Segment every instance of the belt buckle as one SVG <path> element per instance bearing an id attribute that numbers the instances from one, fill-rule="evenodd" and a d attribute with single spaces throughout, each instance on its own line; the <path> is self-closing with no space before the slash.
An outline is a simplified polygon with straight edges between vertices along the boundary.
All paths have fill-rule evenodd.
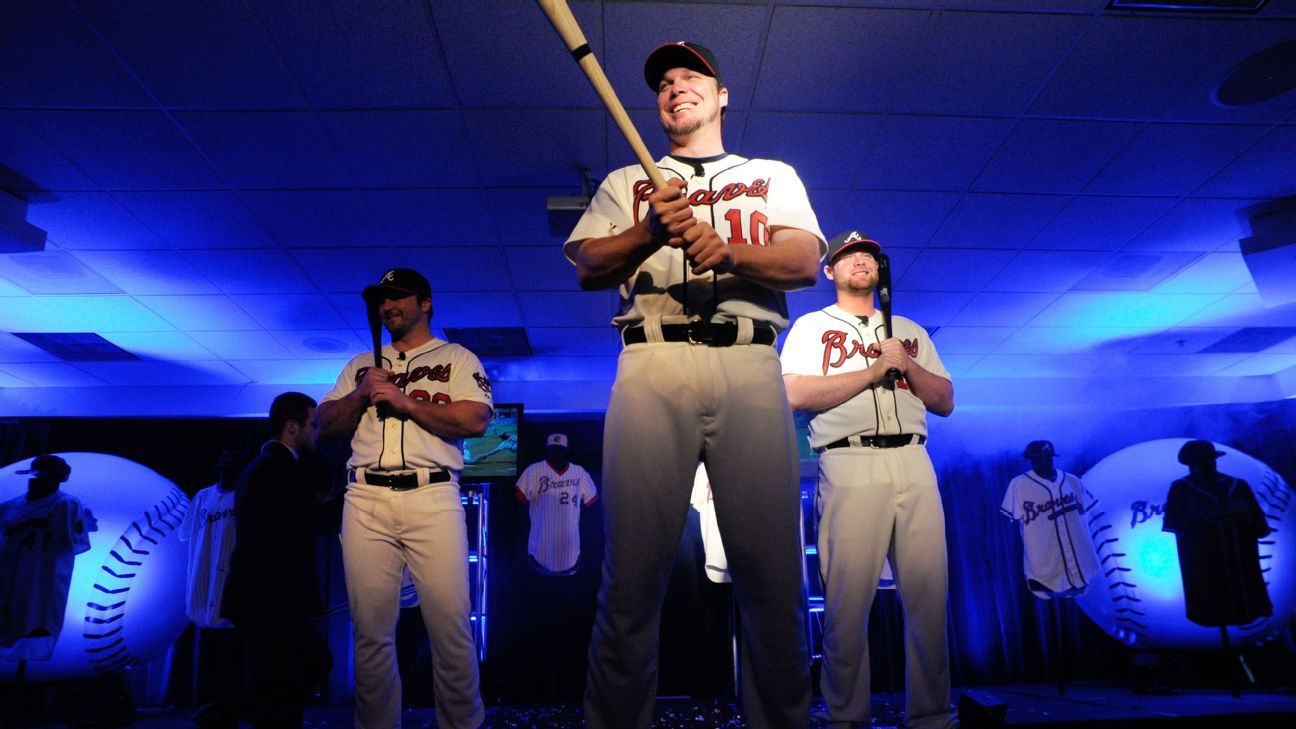
<path id="1" fill-rule="evenodd" d="M 711 346 L 715 340 L 715 335 L 713 326 L 708 322 L 698 320 L 688 322 L 687 329 L 687 333 L 689 344 Z"/>

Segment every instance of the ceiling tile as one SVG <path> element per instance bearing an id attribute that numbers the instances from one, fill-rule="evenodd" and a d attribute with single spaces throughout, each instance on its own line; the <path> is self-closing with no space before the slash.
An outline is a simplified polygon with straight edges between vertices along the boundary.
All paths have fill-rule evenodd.
<path id="1" fill-rule="evenodd" d="M 573 186 L 565 188 L 490 188 L 485 191 L 490 206 L 488 211 L 503 242 L 530 245 L 549 243 L 560 249 L 570 231 L 574 228 L 574 224 L 560 226 L 560 234 L 550 233 L 550 218 L 546 205 L 546 196 L 551 195 L 572 195 L 581 193 L 579 171 L 572 171 Z"/>
<path id="2" fill-rule="evenodd" d="M 358 187 L 471 186 L 479 184 L 474 156 L 465 134 L 460 113 L 456 111 L 339 111 L 318 113 L 319 118 Z"/>
<path id="3" fill-rule="evenodd" d="M 104 380 L 72 365 L 65 363 L 8 363 L 0 366 L 0 374 L 6 374 L 37 387 L 85 387 L 102 386 L 107 384 Z"/>
<path id="4" fill-rule="evenodd" d="M 151 103 L 138 84 L 85 25 L 70 4 L 49 2 L 45 0 L 7 0 L 0 4 L 0 27 L 7 30 L 0 46 L 0 104 L 7 106 L 67 106 L 80 107 L 143 106 Z"/>
<path id="5" fill-rule="evenodd" d="M 1073 285 L 1102 264 L 1110 256 L 1089 251 L 1037 251 L 1029 250 L 1019 252 L 983 288 L 988 291 L 1039 292 L 1061 292 L 1069 290 Z"/>
<path id="6" fill-rule="evenodd" d="M 1292 172 L 1296 167 L 1296 126 L 1281 126 L 1272 130 L 1198 189 L 1196 194 L 1211 196 L 1247 196 L 1273 198 L 1296 194 L 1296 175 Z"/>
<path id="7" fill-rule="evenodd" d="M 61 361 L 58 357 L 8 332 L 0 331 L 0 363 L 27 363 L 56 362 Z M 17 302 L 7 302 L 0 299 L 0 305 L 9 306 Z"/>
<path id="8" fill-rule="evenodd" d="M 1084 377 L 1091 374 L 1102 364 L 1102 360 L 1096 357 L 1081 357 L 1066 355 L 1033 354 L 1029 355 L 1016 354 L 1010 355 L 991 354 L 983 356 L 967 373 L 973 377 L 1038 378 L 1061 378 Z"/>
<path id="9" fill-rule="evenodd" d="M 378 282 L 383 273 L 390 267 L 409 267 L 389 248 L 327 248 L 322 249 L 292 249 L 288 254 L 317 290 L 326 293 L 343 293 L 355 297 L 367 286 Z M 354 298 L 352 303 L 359 306 L 360 298 Z"/>
<path id="10" fill-rule="evenodd" d="M 1222 243 L 1236 240 L 1244 234 L 1243 224 L 1239 219 L 1239 212 L 1248 205 L 1254 204 L 1256 200 L 1218 199 L 1186 199 L 1176 205 L 1125 245 L 1126 249 L 1133 251 L 1172 251 L 1205 252 L 1212 251 Z"/>
<path id="11" fill-rule="evenodd" d="M 257 108 L 300 107 L 303 101 L 251 8 L 242 2 L 182 3 L 159 2 L 131 3 L 96 2 L 83 4 L 81 12 L 150 92 L 166 106 Z M 217 64 L 203 59 L 221 59 Z"/>
<path id="12" fill-rule="evenodd" d="M 95 271 L 104 276 L 124 292 L 130 294 L 200 294 L 219 293 L 205 273 L 194 267 L 178 253 L 173 251 L 150 251 L 124 250 L 120 251 L 82 251 L 75 254 L 76 258 Z"/>
<path id="13" fill-rule="evenodd" d="M 763 55 L 753 108 L 765 110 L 805 110 L 839 112 L 882 112 L 890 110 L 900 82 L 910 74 L 931 23 L 931 13 L 920 11 L 860 8 L 778 7 L 774 11 L 765 46 L 779 51 Z"/>
<path id="14" fill-rule="evenodd" d="M 87 110 L 65 111 L 43 110 L 23 110 L 14 112 L 24 125 L 38 132 L 47 143 L 69 160 L 96 183 L 106 188 L 145 189 L 157 188 L 178 189 L 211 188 L 219 183 L 216 175 L 189 142 L 166 116 L 156 111 L 127 111 Z"/>
<path id="15" fill-rule="evenodd" d="M 848 195 L 836 220 L 840 223 L 824 233 L 830 238 L 842 230 L 856 228 L 872 236 L 888 248 L 892 246 L 917 247 L 927 242 L 958 202 L 959 196 L 951 193 L 872 191 L 855 191 Z"/>
<path id="16" fill-rule="evenodd" d="M 119 332 L 105 333 L 103 337 L 113 344 L 145 360 L 173 360 L 183 362 L 187 361 L 216 360 L 216 356 L 185 333 L 173 331 L 148 331 L 146 332 Z"/>
<path id="17" fill-rule="evenodd" d="M 351 190 L 322 191 L 260 191 L 244 193 L 244 199 L 249 209 L 283 247 L 327 247 L 384 246 L 389 244 L 381 227 L 359 191 Z"/>
<path id="18" fill-rule="evenodd" d="M 174 362 L 168 361 L 134 361 L 130 362 L 92 362 L 78 363 L 79 368 L 111 385 L 137 385 L 144 381 L 154 386 L 239 384 L 247 382 L 247 377 L 224 362 L 214 361 L 193 362 L 189 361 Z"/>
<path id="19" fill-rule="evenodd" d="M 30 381 L 24 380 L 0 370 L 0 388 L 8 388 L 29 387 L 34 385 Z M 0 367 L 4 367 L 1 362 Z"/>
<path id="20" fill-rule="evenodd" d="M 0 139 L 5 141 L 0 147 L 0 188 L 13 192 L 36 193 L 41 191 L 95 188 L 95 184 L 62 155 L 24 125 L 12 113 L 0 111 Z M 39 200 L 57 197 L 53 195 L 24 194 L 19 196 L 26 200 Z"/>
<path id="21" fill-rule="evenodd" d="M 604 113 L 600 111 L 557 109 L 541 109 L 528 111 L 498 110 L 465 112 L 469 138 L 478 155 L 477 164 L 485 183 L 492 186 L 546 186 L 555 184 L 555 171 L 570 170 L 573 182 L 579 182 L 579 168 L 586 167 L 596 171 L 605 169 L 606 162 L 601 141 L 604 137 Z"/>
<path id="22" fill-rule="evenodd" d="M 1049 81 L 1031 107 L 1031 113 L 1040 115 L 1148 119 L 1157 118 L 1182 91 L 1208 69 L 1217 54 L 1242 27 L 1243 23 L 1205 18 L 1175 18 L 1117 15 L 1100 15 Z"/>
<path id="23" fill-rule="evenodd" d="M 595 327 L 529 327 L 526 332 L 533 351 L 537 356 L 578 357 L 616 355 L 620 352 L 621 344 L 617 331 L 608 325 Z"/>
<path id="24" fill-rule="evenodd" d="M 1099 266 L 1074 284 L 1072 291 L 1149 291 L 1182 269 L 1198 257 L 1193 253 L 1151 253 L 1126 251 L 1114 254 L 1105 258 Z"/>
<path id="25" fill-rule="evenodd" d="M 305 276 L 295 261 L 284 251 L 276 249 L 249 249 L 245 250 L 198 250 L 183 252 L 183 257 L 222 293 L 229 294 L 294 294 L 315 292 L 316 288 Z M 201 290 L 192 293 L 206 293 Z"/>
<path id="26" fill-rule="evenodd" d="M 156 191 L 152 192 L 117 192 L 112 195 L 139 221 L 173 248 L 181 249 L 204 248 L 238 248 L 271 247 L 276 244 L 240 200 L 232 193 L 223 191 Z"/>
<path id="27" fill-rule="evenodd" d="M 365 190 L 362 194 L 387 234 L 387 238 L 396 247 L 475 243 L 496 243 L 500 238 L 500 231 L 506 231 L 506 242 L 511 242 L 519 233 L 499 224 L 487 202 L 487 192 L 481 189 L 421 189 L 417 190 Z M 539 210 L 544 213 L 544 196 L 539 194 Z"/>
<path id="28" fill-rule="evenodd" d="M 476 247 L 443 247 L 400 250 L 402 263 L 422 272 L 429 279 L 433 293 L 514 290 L 514 282 L 509 279 L 509 271 L 500 248 L 495 246 L 480 246 Z"/>
<path id="29" fill-rule="evenodd" d="M 1171 119 L 1188 119 L 1229 122 L 1256 121 L 1277 122 L 1296 108 L 1296 94 L 1286 93 L 1264 102 L 1243 107 L 1224 107 L 1214 102 L 1213 93 L 1222 80 L 1236 67 L 1256 52 L 1296 38 L 1296 21 L 1243 22 L 1239 32 L 1212 61 L 1210 66 L 1187 86 L 1182 93 L 1164 112 L 1164 117 Z M 1296 3 L 1284 2 L 1268 2 L 1262 14 L 1287 7 L 1288 17 L 1295 17 Z"/>
<path id="30" fill-rule="evenodd" d="M 332 330 L 311 330 L 271 332 L 294 357 L 305 359 L 322 359 L 327 360 L 348 359 L 362 352 L 370 352 L 373 344 L 362 341 L 351 329 L 334 329 Z"/>
<path id="31" fill-rule="evenodd" d="M 897 289 L 894 294 L 895 314 L 904 316 L 925 327 L 943 326 L 951 321 L 973 298 L 974 294 L 969 292 L 958 292 L 902 291 Z"/>
<path id="32" fill-rule="evenodd" d="M 7 279 L 13 285 L 30 294 L 121 294 L 122 290 L 70 253 L 57 250 L 42 251 L 7 255 L 0 255 L 0 277 Z"/>
<path id="33" fill-rule="evenodd" d="M 922 251 L 897 279 L 895 297 L 899 301 L 905 291 L 955 291 L 978 292 L 1003 269 L 1014 256 L 1014 252 L 1000 250 L 944 249 L 929 247 Z"/>
<path id="34" fill-rule="evenodd" d="M 995 347 L 1018 331 L 1017 327 L 965 327 L 945 325 L 941 327 L 933 339 L 936 348 L 943 360 L 949 355 L 964 354 L 986 354 L 994 351 Z"/>
<path id="35" fill-rule="evenodd" d="M 456 102 L 425 3 L 409 2 L 362 3 L 253 0 L 257 14 L 266 27 L 310 105 L 317 108 L 447 107 Z"/>
<path id="36" fill-rule="evenodd" d="M 237 367 L 240 360 L 276 360 L 299 359 L 284 346 L 282 342 L 270 333 L 263 330 L 250 330 L 248 331 L 205 331 L 191 332 L 190 336 L 204 347 L 222 359 L 229 361 Z"/>
<path id="37" fill-rule="evenodd" d="M 1296 365 L 1296 355 L 1290 354 L 1281 354 L 1261 353 L 1251 355 L 1235 363 L 1220 370 L 1217 374 L 1223 377 L 1259 376 L 1276 374 Z"/>
<path id="38" fill-rule="evenodd" d="M 754 112 L 748 117 L 743 137 L 743 148 L 757 150 L 760 157 L 779 160 L 790 164 L 807 187 L 850 188 L 882 117 L 867 115 L 793 114 L 765 112 Z M 797 129 L 797 134 L 789 134 L 788 129 Z"/>
<path id="39" fill-rule="evenodd" d="M 443 294 L 434 294 L 434 303 L 435 309 L 433 327 L 452 327 L 461 326 L 484 327 L 509 327 L 524 326 L 517 296 L 511 292 L 474 293 L 451 292 Z M 547 321 L 544 325 L 554 325 Z M 585 295 L 593 297 L 593 293 Z"/>
<path id="40" fill-rule="evenodd" d="M 257 327 L 257 322 L 225 296 L 199 295 L 139 296 L 135 299 L 177 329 L 194 335 L 198 332 L 216 330 L 249 330 Z"/>
<path id="41" fill-rule="evenodd" d="M 788 305 L 790 321 L 794 322 L 801 316 L 819 310 L 835 303 L 835 295 L 829 284 L 821 277 L 819 281 L 814 288 L 790 292 L 785 295 Z"/>
<path id="42" fill-rule="evenodd" d="M 175 114 L 176 119 L 230 185 L 240 189 L 292 188 L 315 189 L 349 186 L 350 181 L 333 146 L 313 114 L 306 112 L 282 111 L 220 111 L 216 112 L 180 112 Z"/>
<path id="43" fill-rule="evenodd" d="M 859 187 L 895 190 L 938 190 L 961 191 L 968 187 L 1013 126 L 1012 120 L 962 117 L 935 117 L 891 115 L 887 117 L 875 141 L 863 154 L 862 167 L 856 181 Z"/>
<path id="44" fill-rule="evenodd" d="M 1083 326 L 1029 326 L 1018 329 L 1013 336 L 1003 339 L 994 349 L 995 355 L 1070 355 L 1080 357 L 1094 356 L 1096 350 L 1105 349 L 1111 342 L 1119 342 L 1136 331 L 1126 328 Z"/>
<path id="45" fill-rule="evenodd" d="M 1135 140 L 1084 189 L 1088 192 L 1107 194 L 1156 195 L 1185 195 L 1193 192 L 1208 178 L 1257 140 L 1264 131 L 1263 127 L 1242 125 L 1152 124 L 1145 127 Z"/>
<path id="46" fill-rule="evenodd" d="M 1026 247 L 1033 249 L 1089 250 L 1101 251 L 1118 249 L 1164 214 L 1174 204 L 1174 200 L 1166 198 L 1090 197 L 1074 197 L 1062 210 Z"/>
<path id="47" fill-rule="evenodd" d="M 1072 193 L 1081 191 L 1139 132 L 1140 125 L 1127 123 L 1059 120 L 1027 120 L 1020 122 L 996 152 L 973 184 L 973 189 L 980 191 Z"/>
<path id="48" fill-rule="evenodd" d="M 324 384 L 334 382 L 343 365 L 331 366 L 333 361 L 273 359 L 247 359 L 245 360 L 230 360 L 229 365 L 247 377 L 254 383 L 295 386 L 307 384 Z"/>
<path id="49" fill-rule="evenodd" d="M 1206 254 L 1191 264 L 1186 266 L 1155 289 L 1159 293 L 1231 293 L 1252 280 L 1250 272 L 1240 252 Z"/>
<path id="50" fill-rule="evenodd" d="M 49 242 L 65 249 L 77 250 L 134 248 L 139 249 L 159 249 L 168 247 L 166 243 L 146 225 L 128 211 L 109 194 L 100 192 L 59 192 L 55 201 L 33 205 L 29 209 L 27 221 L 46 230 L 49 235 Z"/>
<path id="51" fill-rule="evenodd" d="M 952 248 L 996 248 L 1021 249 L 1048 224 L 1068 200 L 1063 197 L 1037 195 L 969 194 L 963 197 L 929 241 L 929 245 Z"/>
<path id="52" fill-rule="evenodd" d="M 1236 328 L 1206 327 L 1177 327 L 1164 331 L 1133 339 L 1129 344 L 1129 351 L 1138 354 L 1176 355 L 1194 354 L 1235 332 Z"/>
<path id="53" fill-rule="evenodd" d="M 487 369 L 493 382 L 520 381 L 538 382 L 543 380 L 551 382 L 578 381 L 598 382 L 602 385 L 614 379 L 617 361 L 615 354 L 604 356 L 568 357 L 561 356 L 553 357 L 543 356 L 495 361 L 488 364 Z"/>
<path id="54" fill-rule="evenodd" d="M 1084 27 L 1088 19 L 1078 15 L 1019 13 L 942 12 L 934 14 L 929 34 L 895 104 L 895 110 L 925 113 L 947 113 L 1016 115 L 1021 112 Z"/>
<path id="55" fill-rule="evenodd" d="M 311 294 L 287 294 L 253 295 L 234 295 L 229 297 L 264 328 L 268 330 L 289 330 L 338 329 L 347 328 L 347 322 L 337 314 L 323 296 Z"/>
<path id="56" fill-rule="evenodd" d="M 57 331 L 85 331 L 102 333 L 113 332 L 136 332 L 169 331 L 173 327 L 133 298 L 120 296 L 46 296 L 38 297 L 43 305 L 59 314 L 68 327 Z"/>
<path id="57" fill-rule="evenodd" d="M 610 324 L 612 317 L 615 313 L 613 292 L 537 292 L 529 292 L 524 299 L 523 314 L 528 326 L 551 327 L 596 327 Z"/>
<path id="58" fill-rule="evenodd" d="M 515 291 L 563 291 L 572 292 L 580 290 L 576 267 L 564 257 L 560 246 L 515 246 L 507 249 L 504 253 Z"/>

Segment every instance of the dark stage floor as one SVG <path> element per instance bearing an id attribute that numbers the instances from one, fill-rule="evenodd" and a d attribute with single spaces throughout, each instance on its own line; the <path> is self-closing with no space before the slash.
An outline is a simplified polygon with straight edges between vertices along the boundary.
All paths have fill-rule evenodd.
<path id="1" fill-rule="evenodd" d="M 1296 725 L 1296 693 L 1248 690 L 1235 700 L 1226 688 L 1184 690 L 1178 693 L 1157 695 L 1135 694 L 1125 685 L 1103 682 L 1080 682 L 1068 685 L 1066 695 L 1059 695 L 1056 684 L 989 686 L 965 691 L 980 705 L 1006 704 L 1007 708 L 1003 724 L 977 722 L 966 714 L 964 726 L 1046 727 L 1050 729 L 1136 726 L 1145 729 L 1160 727 L 1229 727 L 1233 729 L 1289 729 Z M 737 728 L 746 726 L 733 705 L 727 702 L 701 702 L 685 699 L 660 699 L 659 729 Z M 566 729 L 581 727 L 580 708 L 574 705 L 488 706 L 486 729 Z M 129 726 L 139 729 L 196 729 L 189 717 L 193 709 L 140 709 Z M 308 708 L 306 726 L 318 729 L 342 729 L 353 726 L 350 706 Z M 902 719 L 903 696 L 882 694 L 875 696 L 875 727 L 897 727 Z M 403 724 L 409 729 L 436 726 L 433 709 L 415 709 L 406 713 Z M 817 718 L 810 723 L 813 729 L 826 726 Z M 965 690 L 955 690 L 955 702 L 959 702 Z M 822 711 L 822 704 L 816 701 L 815 712 Z M 125 726 L 119 722 L 97 726 Z M 68 726 L 62 722 L 43 726 Z"/>

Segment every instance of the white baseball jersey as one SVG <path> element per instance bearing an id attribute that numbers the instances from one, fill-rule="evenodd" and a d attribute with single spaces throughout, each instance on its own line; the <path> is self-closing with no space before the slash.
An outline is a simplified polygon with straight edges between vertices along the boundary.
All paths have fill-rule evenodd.
<path id="1" fill-rule="evenodd" d="M 527 467 L 518 479 L 517 492 L 520 498 L 529 504 L 530 528 L 528 551 L 540 566 L 553 573 L 567 573 L 576 567 L 580 552 L 580 510 L 582 505 L 592 504 L 598 496 L 589 473 L 581 466 L 571 463 L 560 474 L 546 461 L 540 461 Z"/>
<path id="2" fill-rule="evenodd" d="M 824 376 L 866 369 L 880 354 L 879 343 L 885 338 L 881 312 L 869 317 L 867 324 L 835 304 L 798 318 L 786 338 L 781 355 L 783 374 Z M 853 435 L 867 436 L 909 434 L 927 435 L 926 407 L 901 378 L 893 391 L 879 385 L 868 388 L 835 407 L 816 413 L 809 423 L 810 445 L 815 449 Z M 902 341 L 909 356 L 927 371 L 944 378 L 949 376 L 926 330 L 911 320 L 901 316 L 893 316 L 893 336 Z"/>
<path id="3" fill-rule="evenodd" d="M 667 156 L 656 163 L 667 180 L 676 178 L 688 181 L 687 191 L 695 218 L 710 224 L 729 245 L 769 245 L 771 229 L 795 228 L 810 232 L 819 239 L 821 257 L 827 247 L 803 185 L 793 168 L 782 162 L 728 154 L 694 163 Z M 620 308 L 612 323 L 618 327 L 637 325 L 651 318 L 660 318 L 667 323 L 684 323 L 682 284 L 687 280 L 690 313 L 710 313 L 713 298 L 710 272 L 696 277 L 686 267 L 682 250 L 663 246 L 642 263 L 630 280 L 620 286 Z M 617 234 L 645 219 L 649 210 L 647 199 L 654 189 L 640 166 L 628 166 L 608 174 L 564 247 L 565 253 L 573 263 L 581 241 Z M 784 294 L 727 273 L 719 277 L 720 302 L 714 320 L 730 322 L 742 317 L 770 324 L 779 332 L 788 326 L 788 313 Z"/>
<path id="4" fill-rule="evenodd" d="M 482 402 L 493 408 L 491 385 L 478 358 L 464 347 L 434 337 L 431 341 L 401 354 L 389 344 L 382 349 L 384 368 L 392 372 L 392 381 L 407 395 L 416 399 L 440 403 L 468 400 Z M 347 464 L 349 468 L 394 471 L 439 467 L 450 471 L 456 482 L 464 464 L 461 438 L 446 439 L 427 431 L 412 420 L 392 417 L 380 421 L 375 406 L 369 406 L 363 414 L 351 442 L 352 454 Z M 343 369 L 333 389 L 323 397 L 323 402 L 340 399 L 354 390 L 359 379 L 373 363 L 372 352 L 354 356 Z"/>
<path id="5" fill-rule="evenodd" d="M 1084 590 L 1099 570 L 1099 564 L 1091 537 L 1082 517 L 1096 502 L 1077 476 L 1059 471 L 1051 482 L 1031 470 L 1012 479 L 1000 507 L 1004 515 L 1021 523 L 1024 569 L 1032 594 L 1046 599 L 1053 593 L 1073 593 Z"/>
<path id="6" fill-rule="evenodd" d="M 691 507 L 698 512 L 704 555 L 704 570 L 709 580 L 716 583 L 727 583 L 732 581 L 728 567 L 727 558 L 718 525 L 710 483 L 704 464 L 699 462 L 690 501 Z"/>
<path id="7" fill-rule="evenodd" d="M 0 504 L 0 658 L 11 660 L 49 660 L 63 625 L 75 556 L 91 549 L 89 533 L 96 528 L 92 513 L 75 497 L 60 490 L 41 499 L 29 500 L 25 494 Z"/>
<path id="8" fill-rule="evenodd" d="M 231 555 L 236 541 L 235 491 L 222 492 L 216 484 L 201 490 L 194 495 L 178 534 L 180 540 L 189 542 L 186 600 L 186 615 L 198 626 L 208 628 L 231 628 L 233 624 L 221 617 L 221 603 Z"/>

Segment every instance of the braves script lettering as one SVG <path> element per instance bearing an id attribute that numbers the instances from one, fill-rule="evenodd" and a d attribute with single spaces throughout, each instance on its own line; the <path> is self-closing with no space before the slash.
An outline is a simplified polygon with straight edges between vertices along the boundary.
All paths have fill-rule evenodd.
<path id="1" fill-rule="evenodd" d="M 560 479 L 542 475 L 539 479 L 539 492 L 544 493 L 548 491 L 569 488 L 577 488 L 580 482 L 580 478 L 574 478 Z"/>
<path id="2" fill-rule="evenodd" d="M 1037 518 L 1045 516 L 1050 520 L 1056 520 L 1069 511 L 1078 509 L 1079 505 L 1074 494 L 1066 494 L 1059 498 L 1040 503 L 1024 500 L 1022 504 L 1024 515 L 1022 520 L 1024 525 L 1028 525 Z"/>
<path id="3" fill-rule="evenodd" d="M 727 184 L 716 190 L 700 189 L 688 194 L 690 205 L 697 206 L 701 205 L 712 206 L 720 202 L 733 200 L 744 196 L 768 200 L 769 180 L 757 179 L 749 184 L 740 182 Z M 646 212 L 647 206 L 645 204 L 656 188 L 650 180 L 639 180 L 633 185 L 634 217 L 636 221 L 642 220 L 641 209 Z"/>
<path id="4" fill-rule="evenodd" d="M 451 375 L 451 364 L 439 364 L 431 367 L 421 366 L 407 373 L 396 373 L 391 376 L 390 381 L 403 390 L 407 384 L 412 384 L 425 379 L 440 382 L 449 382 Z M 358 370 L 355 378 L 358 383 L 370 367 L 363 367 Z"/>
<path id="5" fill-rule="evenodd" d="M 1131 529 L 1152 519 L 1164 515 L 1164 504 L 1150 503 L 1146 501 L 1140 500 L 1131 503 Z"/>

